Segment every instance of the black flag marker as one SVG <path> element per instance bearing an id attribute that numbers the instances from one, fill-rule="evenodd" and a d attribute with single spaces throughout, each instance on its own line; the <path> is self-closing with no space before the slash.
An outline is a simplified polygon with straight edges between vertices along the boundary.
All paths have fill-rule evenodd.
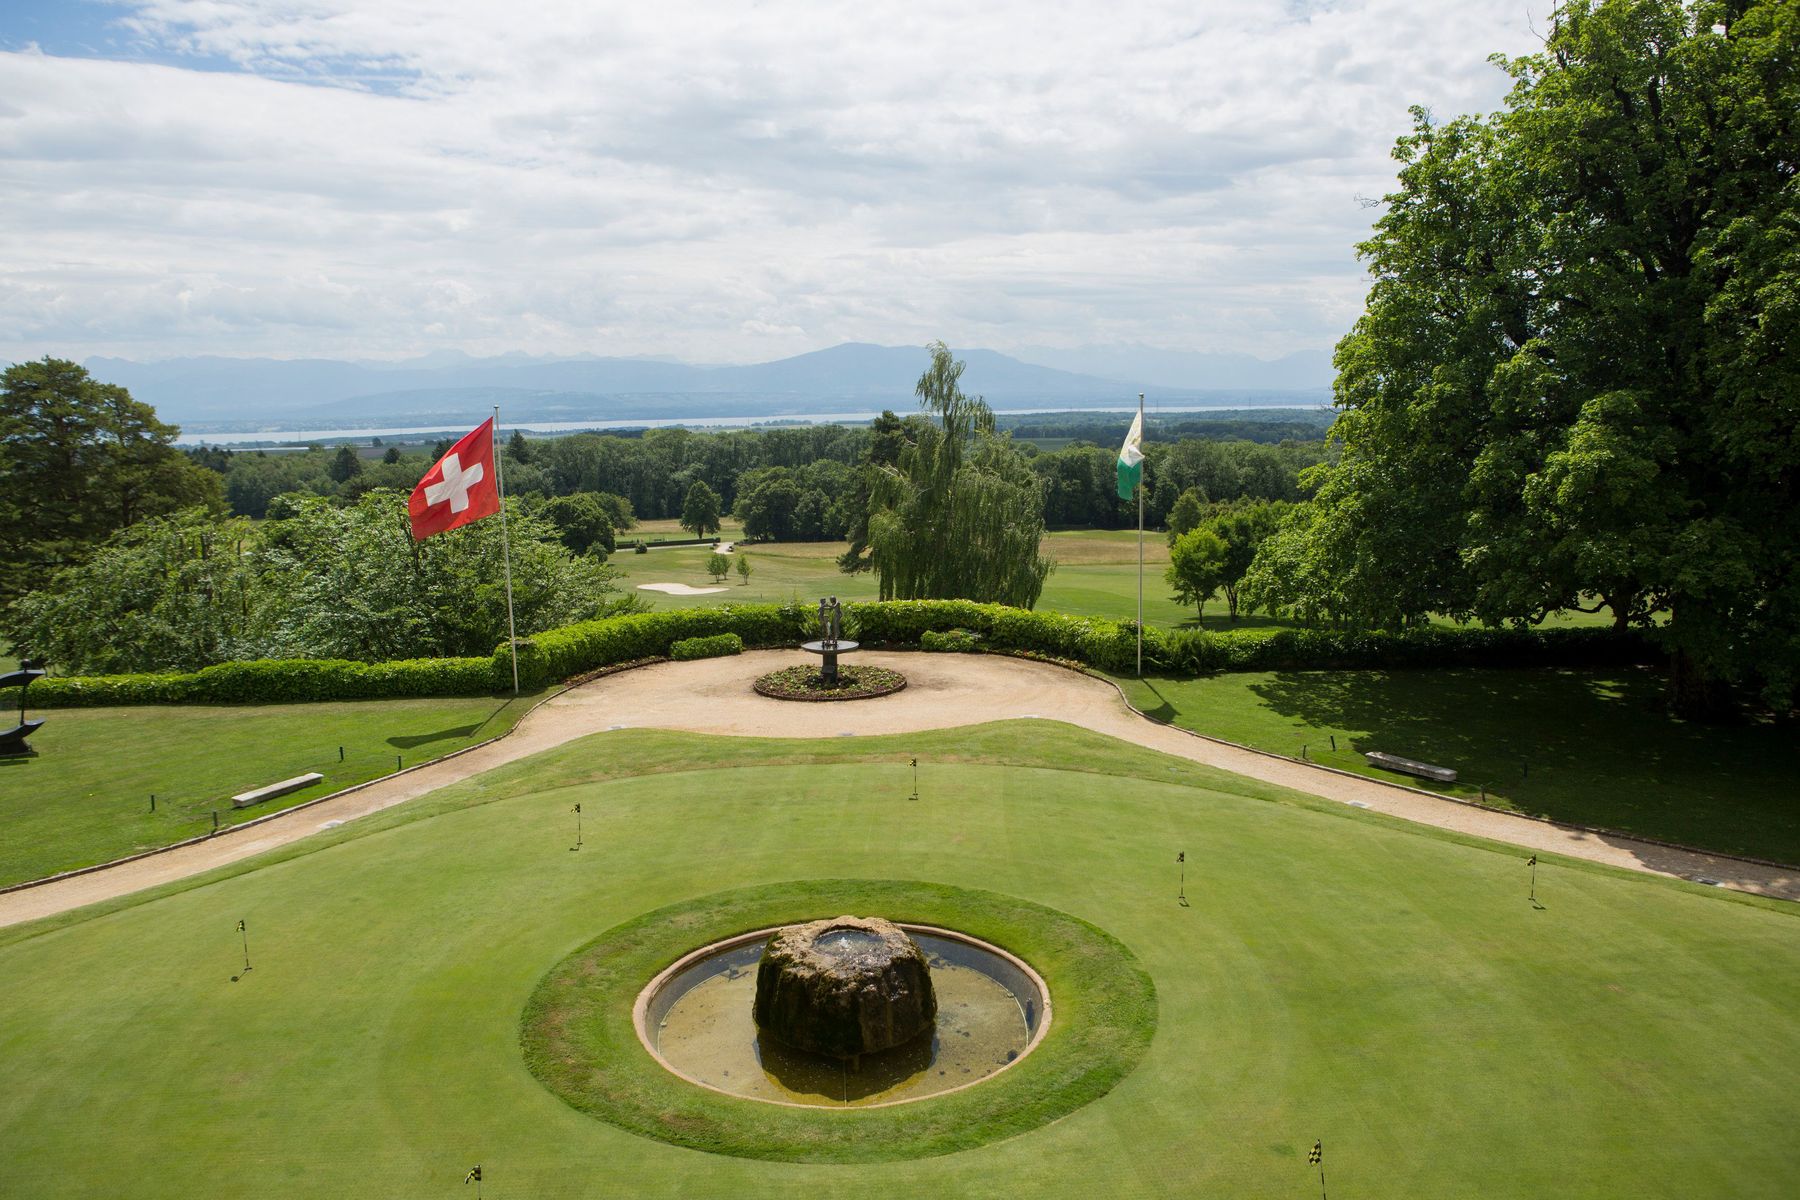
<path id="1" fill-rule="evenodd" d="M 1309 1164 L 1320 1166 L 1321 1200 L 1326 1200 L 1326 1191 L 1325 1178 L 1322 1163 L 1322 1140 L 1317 1140 L 1309 1155 Z"/>
<path id="2" fill-rule="evenodd" d="M 481 1167 L 478 1163 L 466 1176 L 464 1181 L 465 1185 L 471 1182 L 480 1182 L 482 1178 L 482 1171 Z"/>
<path id="3" fill-rule="evenodd" d="M 245 920 L 241 919 L 237 923 L 236 928 L 242 938 L 244 961 L 243 972 L 239 975 L 230 977 L 233 982 L 239 981 L 242 974 L 247 974 L 251 967 L 247 944 L 247 926 Z"/>
<path id="4" fill-rule="evenodd" d="M 1177 856 L 1177 863 L 1181 865 L 1180 876 L 1180 887 L 1178 893 L 1178 904 L 1185 907 L 1189 905 L 1185 893 L 1185 851 L 1180 851 Z"/>
<path id="5" fill-rule="evenodd" d="M 582 845 L 582 834 L 581 821 L 582 807 L 580 803 L 576 803 L 573 807 L 572 811 L 577 817 L 577 843 L 569 849 L 572 851 L 578 851 Z"/>
<path id="6" fill-rule="evenodd" d="M 1185 863 L 1185 851 L 1182 852 L 1178 852 L 1177 861 L 1179 863 Z"/>
<path id="7" fill-rule="evenodd" d="M 1527 864 L 1531 871 L 1531 885 L 1529 898 L 1534 904 L 1536 903 L 1535 892 L 1535 872 L 1537 864 L 1537 859 L 1534 853 L 1529 859 Z"/>

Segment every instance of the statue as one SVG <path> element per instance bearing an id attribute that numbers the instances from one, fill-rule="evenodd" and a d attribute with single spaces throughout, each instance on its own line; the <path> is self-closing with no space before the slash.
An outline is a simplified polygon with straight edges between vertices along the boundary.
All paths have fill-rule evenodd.
<path id="1" fill-rule="evenodd" d="M 822 656 L 821 677 L 826 685 L 834 687 L 839 684 L 838 653 L 854 651 L 859 647 L 857 641 L 843 641 L 843 609 L 837 597 L 821 598 L 818 605 L 819 635 L 817 640 L 802 643 L 800 649 Z"/>
<path id="2" fill-rule="evenodd" d="M 842 610 L 837 597 L 821 598 L 819 603 L 820 621 L 820 642 L 825 649 L 836 650 L 842 633 Z"/>

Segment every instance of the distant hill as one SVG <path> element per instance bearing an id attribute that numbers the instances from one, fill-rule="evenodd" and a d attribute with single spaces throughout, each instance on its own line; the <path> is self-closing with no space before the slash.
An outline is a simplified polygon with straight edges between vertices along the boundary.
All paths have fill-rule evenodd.
<path id="1" fill-rule="evenodd" d="M 1068 349 L 1030 348 L 1017 352 L 1024 361 L 1107 379 L 1136 380 L 1155 388 L 1170 388 L 1184 391 L 1247 390 L 1304 390 L 1329 388 L 1335 375 L 1329 351 L 1301 351 L 1270 361 L 1244 354 L 1183 352 L 1133 346 L 1111 346 Z"/>
<path id="2" fill-rule="evenodd" d="M 295 429 L 419 424 L 466 419 L 470 412 L 500 402 L 510 419 L 538 421 L 604 420 L 852 412 L 884 407 L 911 408 L 914 384 L 929 360 L 925 348 L 850 343 L 771 362 L 738 366 L 699 366 L 649 359 L 592 357 L 538 359 L 516 354 L 478 359 L 450 350 L 399 363 L 202 357 L 147 363 L 98 356 L 84 364 L 96 378 L 124 386 L 165 418 L 195 432 L 282 427 Z M 967 364 L 963 389 L 986 397 L 996 409 L 1133 404 L 1138 390 L 1154 391 L 1157 404 L 1288 404 L 1324 402 L 1323 392 L 1260 389 L 1233 382 L 1200 389 L 1172 388 L 1126 372 L 1107 379 L 978 349 L 958 353 Z"/>

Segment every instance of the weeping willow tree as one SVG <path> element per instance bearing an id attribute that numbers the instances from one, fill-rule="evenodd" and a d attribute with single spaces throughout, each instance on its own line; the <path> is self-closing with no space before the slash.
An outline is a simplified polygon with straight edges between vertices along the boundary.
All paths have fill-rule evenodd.
<path id="1" fill-rule="evenodd" d="M 872 490 L 869 529 L 870 563 L 879 575 L 881 599 L 960 598 L 1030 608 L 1036 603 L 1052 564 L 1038 556 L 1044 526 L 1041 490 L 1033 472 L 1009 442 L 995 434 L 992 412 L 981 398 L 965 397 L 958 384 L 965 366 L 940 341 L 931 347 L 932 360 L 916 387 L 921 406 L 937 420 L 908 422 L 908 439 L 895 464 L 878 468 Z"/>

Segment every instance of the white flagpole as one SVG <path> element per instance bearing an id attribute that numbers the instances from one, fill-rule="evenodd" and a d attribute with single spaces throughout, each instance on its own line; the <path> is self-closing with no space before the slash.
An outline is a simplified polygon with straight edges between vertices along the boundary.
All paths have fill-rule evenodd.
<path id="1" fill-rule="evenodd" d="M 1141 678 L 1143 674 L 1142 665 L 1144 539 L 1144 495 L 1145 483 L 1141 460 L 1138 486 L 1138 568 L 1137 591 L 1137 675 Z M 1144 408 L 1144 393 L 1140 393 L 1138 417 L 1139 449 L 1142 450 Z"/>
<path id="2" fill-rule="evenodd" d="M 499 433 L 499 405 L 494 405 L 494 424 L 492 441 L 497 490 L 500 500 L 500 512 L 502 523 L 503 558 L 508 624 L 509 646 L 515 695 L 520 693 L 510 567 L 510 554 L 504 500 L 503 476 L 501 467 L 502 449 Z"/>

